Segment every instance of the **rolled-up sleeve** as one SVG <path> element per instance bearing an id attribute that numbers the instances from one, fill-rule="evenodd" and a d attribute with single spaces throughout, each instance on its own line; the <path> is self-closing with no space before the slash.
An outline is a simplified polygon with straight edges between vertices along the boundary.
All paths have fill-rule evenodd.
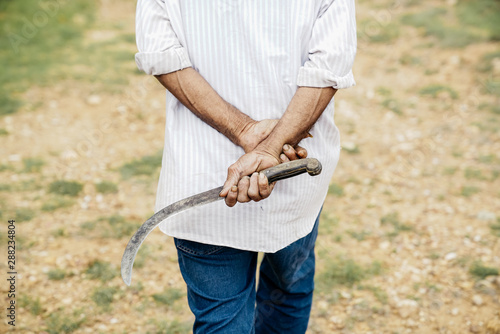
<path id="1" fill-rule="evenodd" d="M 148 74 L 159 75 L 168 73 L 192 66 L 187 51 L 181 44 L 173 28 L 163 0 L 139 0 L 137 4 L 136 19 L 136 39 L 139 52 L 135 56 L 136 63 L 139 69 Z"/>
<path id="2" fill-rule="evenodd" d="M 325 0 L 322 9 L 314 25 L 309 45 L 309 58 L 299 70 L 297 81 L 297 86 L 320 87 L 332 87 L 337 89 L 346 88 L 355 85 L 352 69 L 357 47 L 355 9 L 354 0 Z"/>

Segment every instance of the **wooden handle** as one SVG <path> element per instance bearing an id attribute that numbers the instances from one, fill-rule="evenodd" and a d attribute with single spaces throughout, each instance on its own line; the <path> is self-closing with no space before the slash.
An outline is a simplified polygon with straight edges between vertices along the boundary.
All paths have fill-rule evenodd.
<path id="1" fill-rule="evenodd" d="M 302 174 L 306 172 L 311 176 L 320 175 L 322 168 L 321 164 L 316 158 L 306 158 L 292 161 L 280 164 L 262 171 L 267 177 L 270 183 L 280 180 L 286 179 L 295 176 Z"/>

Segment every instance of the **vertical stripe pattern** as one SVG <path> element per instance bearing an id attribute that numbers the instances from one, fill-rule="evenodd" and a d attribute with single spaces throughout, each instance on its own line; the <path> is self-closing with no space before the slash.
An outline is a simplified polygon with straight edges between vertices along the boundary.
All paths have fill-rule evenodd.
<path id="1" fill-rule="evenodd" d="M 282 117 L 298 86 L 346 88 L 355 84 L 351 70 L 356 48 L 354 0 L 139 0 L 137 11 L 137 42 L 139 51 L 135 57 L 139 68 L 149 74 L 163 74 L 191 66 L 197 70 L 224 99 L 255 120 Z M 301 141 L 311 157 L 318 158 L 323 165 L 323 173 L 316 177 L 304 175 L 278 182 L 271 196 L 264 201 L 240 204 L 230 209 L 221 201 L 183 212 L 162 222 L 161 229 L 170 236 L 201 242 L 257 251 L 275 252 L 310 232 L 326 195 L 331 177 L 338 161 L 340 148 L 339 134 L 333 119 L 334 109 L 332 101 L 311 131 L 314 137 Z M 165 146 L 157 196 L 156 210 L 188 196 L 222 185 L 226 177 L 227 168 L 245 152 L 211 127 L 204 123 L 167 92 L 166 107 Z"/>

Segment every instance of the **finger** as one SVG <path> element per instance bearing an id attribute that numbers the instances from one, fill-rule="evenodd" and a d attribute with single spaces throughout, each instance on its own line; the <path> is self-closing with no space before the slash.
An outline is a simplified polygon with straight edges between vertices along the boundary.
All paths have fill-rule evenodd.
<path id="1" fill-rule="evenodd" d="M 248 189 L 248 197 L 252 200 L 257 202 L 261 200 L 262 199 L 259 192 L 259 182 L 258 177 L 259 173 L 253 173 L 251 177 L 250 178 L 250 185 Z"/>
<path id="2" fill-rule="evenodd" d="M 228 168 L 228 175 L 226 180 L 223 186 L 223 190 L 220 192 L 219 196 L 221 197 L 225 197 L 229 194 L 231 187 L 236 186 L 237 186 L 241 176 L 239 171 L 235 163 Z"/>
<path id="3" fill-rule="evenodd" d="M 237 201 L 243 203 L 248 202 L 251 200 L 248 196 L 248 189 L 250 185 L 250 177 L 246 176 L 239 181 L 238 186 L 238 192 Z"/>
<path id="4" fill-rule="evenodd" d="M 238 187 L 236 186 L 232 186 L 226 197 L 225 201 L 227 206 L 232 207 L 237 203 Z"/>
<path id="5" fill-rule="evenodd" d="M 280 159 L 282 163 L 287 162 L 289 162 L 290 161 L 287 156 L 283 153 L 280 154 Z"/>
<path id="6" fill-rule="evenodd" d="M 295 145 L 295 150 L 298 157 L 302 159 L 306 158 L 308 154 L 306 149 L 302 147 L 297 145 L 296 147 Z"/>
<path id="7" fill-rule="evenodd" d="M 269 197 L 273 188 L 274 188 L 274 182 L 273 185 L 269 185 L 268 180 L 268 178 L 263 174 L 265 173 L 259 173 L 259 178 L 258 182 L 259 186 L 259 192 L 262 199 Z"/>
<path id="8" fill-rule="evenodd" d="M 294 148 L 287 144 L 286 143 L 283 147 L 283 152 L 289 160 L 296 160 L 300 157 L 298 157 Z"/>

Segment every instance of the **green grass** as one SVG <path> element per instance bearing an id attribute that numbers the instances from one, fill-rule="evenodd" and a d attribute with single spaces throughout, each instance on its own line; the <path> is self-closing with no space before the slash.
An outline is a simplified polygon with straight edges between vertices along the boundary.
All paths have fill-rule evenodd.
<path id="1" fill-rule="evenodd" d="M 96 260 L 89 264 L 89 265 L 85 272 L 90 279 L 98 279 L 102 281 L 102 282 L 106 282 L 111 280 L 117 276 L 117 270 L 112 267 L 110 263 L 98 260 Z"/>
<path id="2" fill-rule="evenodd" d="M 58 237 L 63 237 L 67 236 L 67 232 L 65 228 L 63 227 L 59 228 L 57 228 L 51 231 L 51 235 L 52 235 L 57 238 Z"/>
<path id="3" fill-rule="evenodd" d="M 0 20 L 3 30 L 0 36 L 0 62 L 10 66 L 4 66 L 0 75 L 0 84 L 2 88 L 0 95 L 0 115 L 12 114 L 22 105 L 19 95 L 33 83 L 43 85 L 65 76 L 61 67 L 70 60 L 69 54 L 73 50 L 83 51 L 82 39 L 85 28 L 92 23 L 95 9 L 95 2 L 80 0 L 57 2 L 40 2 L 36 0 L 24 0 L 3 2 L 2 14 Z M 46 4 L 56 4 L 59 8 L 50 9 Z M 80 20 L 75 20 L 76 16 Z"/>
<path id="4" fill-rule="evenodd" d="M 377 86 L 376 92 L 380 95 L 386 97 L 388 97 L 392 95 L 392 92 L 390 88 L 382 86 L 378 87 Z"/>
<path id="5" fill-rule="evenodd" d="M 126 218 L 120 215 L 117 214 L 109 216 L 101 217 L 94 221 L 88 221 L 81 224 L 80 227 L 82 230 L 89 231 L 85 234 L 95 230 L 98 225 L 99 227 L 100 237 L 105 238 L 116 238 L 131 237 L 136 230 L 140 227 L 140 222 L 127 220 Z"/>
<path id="6" fill-rule="evenodd" d="M 45 163 L 41 158 L 24 158 L 23 161 L 24 169 L 23 167 L 23 172 L 28 173 L 36 173 L 40 172 Z"/>
<path id="7" fill-rule="evenodd" d="M 496 268 L 484 266 L 481 262 L 474 262 L 470 268 L 469 273 L 473 276 L 479 279 L 483 279 L 487 277 L 488 276 L 498 276 L 500 271 Z"/>
<path id="8" fill-rule="evenodd" d="M 111 305 L 113 301 L 114 295 L 118 292 L 118 288 L 114 287 L 99 287 L 94 290 L 91 296 L 91 298 L 96 304 L 99 307 L 103 310 L 107 312 L 111 310 Z"/>
<path id="9" fill-rule="evenodd" d="M 432 36 L 438 40 L 440 46 L 445 47 L 459 48 L 464 47 L 472 43 L 483 41 L 487 39 L 486 33 L 469 26 L 467 27 L 462 24 L 458 19 L 454 11 L 449 11 L 443 8 L 436 7 L 420 12 L 403 15 L 400 21 L 404 24 L 413 26 L 421 29 L 425 36 Z"/>
<path id="10" fill-rule="evenodd" d="M 456 99 L 458 98 L 458 94 L 455 90 L 450 87 L 444 85 L 438 84 L 434 84 L 427 86 L 420 89 L 419 93 L 423 96 L 430 96 L 434 98 L 436 98 L 442 93 L 447 93 L 452 99 Z"/>
<path id="11" fill-rule="evenodd" d="M 500 217 L 498 218 L 497 219 L 497 223 L 493 224 L 490 225 L 490 227 L 492 234 L 498 237 L 500 237 Z"/>
<path id="12" fill-rule="evenodd" d="M 0 184 L 0 191 L 10 191 L 12 188 L 10 184 Z"/>
<path id="13" fill-rule="evenodd" d="M 455 174 L 458 169 L 458 167 L 454 167 L 454 166 L 452 167 L 448 167 L 444 168 L 443 173 L 444 175 L 448 175 L 451 176 Z"/>
<path id="14" fill-rule="evenodd" d="M 344 191 L 342 186 L 335 183 L 331 183 L 333 184 L 330 184 L 328 189 L 328 193 L 337 197 L 341 197 L 344 195 Z"/>
<path id="15" fill-rule="evenodd" d="M 87 31 L 94 28 L 95 15 L 97 8 L 96 1 L 77 0 L 69 1 L 52 1 L 25 0 L 21 1 L 1 1 L 0 25 L 2 29 L 0 36 L 0 63 L 10 65 L 3 67 L 0 73 L 0 116 L 15 113 L 23 104 L 22 95 L 31 85 L 49 86 L 62 80 L 78 80 L 92 83 L 96 90 L 116 91 L 128 82 L 126 73 L 136 73 L 134 66 L 134 42 L 129 33 L 123 33 L 116 28 L 116 36 L 109 40 L 92 42 L 84 38 Z"/>
<path id="16" fill-rule="evenodd" d="M 400 64 L 407 66 L 408 65 L 417 65 L 421 64 L 421 59 L 410 54 L 403 54 L 400 58 L 399 60 Z"/>
<path id="17" fill-rule="evenodd" d="M 114 183 L 109 181 L 105 181 L 97 183 L 95 185 L 97 192 L 105 194 L 113 193 L 117 193 L 118 192 L 118 188 L 117 184 Z"/>
<path id="18" fill-rule="evenodd" d="M 36 213 L 33 209 L 25 208 L 19 208 L 15 210 L 15 218 L 16 222 L 24 222 L 32 220 L 36 215 Z"/>
<path id="19" fill-rule="evenodd" d="M 0 136 L 5 136 L 9 135 L 9 133 L 6 129 L 0 128 Z"/>
<path id="20" fill-rule="evenodd" d="M 472 27 L 487 35 L 487 40 L 500 41 L 500 2 L 497 0 L 460 0 L 456 7 L 457 16 L 462 24 L 466 27 Z"/>
<path id="21" fill-rule="evenodd" d="M 358 241 L 362 241 L 366 239 L 366 237 L 371 235 L 371 232 L 367 231 L 362 231 L 360 232 L 352 230 L 348 230 L 347 232 L 350 236 Z"/>
<path id="22" fill-rule="evenodd" d="M 80 182 L 72 181 L 71 181 L 60 180 L 52 182 L 49 186 L 49 191 L 50 193 L 54 193 L 59 195 L 63 195 L 75 197 L 79 195 L 83 188 L 83 184 L 79 183 Z"/>
<path id="23" fill-rule="evenodd" d="M 460 194 L 465 197 L 469 197 L 476 194 L 480 192 L 480 190 L 478 187 L 472 186 L 463 186 L 461 189 L 461 190 Z"/>
<path id="24" fill-rule="evenodd" d="M 493 62 L 500 58 L 500 49 L 499 51 L 491 52 L 484 55 L 483 55 L 481 59 L 476 66 L 476 69 L 481 72 L 491 73 L 492 72 L 494 68 L 493 66 Z"/>
<path id="25" fill-rule="evenodd" d="M 81 229 L 89 231 L 93 231 L 95 228 L 97 224 L 97 221 L 87 221 L 83 223 L 80 226 Z"/>
<path id="26" fill-rule="evenodd" d="M 130 162 L 123 165 L 119 168 L 121 174 L 124 179 L 128 179 L 135 176 L 144 175 L 150 176 L 155 174 L 161 166 L 162 160 L 162 153 L 161 151 L 158 153 L 153 155 L 145 156 L 139 159 L 136 159 Z"/>
<path id="27" fill-rule="evenodd" d="M 382 289 L 379 287 L 374 286 L 370 285 L 361 285 L 357 288 L 360 290 L 366 290 L 371 291 L 376 299 L 382 304 L 387 304 L 388 300 L 388 296 L 386 292 Z"/>
<path id="28" fill-rule="evenodd" d="M 483 180 L 486 178 L 482 175 L 482 171 L 480 170 L 475 169 L 471 168 L 466 168 L 465 172 L 464 170 L 464 175 L 466 179 L 474 179 Z"/>
<path id="29" fill-rule="evenodd" d="M 388 234 L 389 237 L 394 237 L 398 235 L 399 233 L 404 232 L 412 231 L 414 229 L 411 225 L 403 223 L 399 220 L 399 214 L 396 212 L 392 212 L 392 213 L 385 215 L 381 217 L 380 221 L 382 225 L 391 225 L 394 229 L 390 232 Z"/>
<path id="30" fill-rule="evenodd" d="M 19 298 L 19 306 L 26 309 L 27 310 L 32 314 L 36 316 L 41 314 L 43 312 L 43 308 L 42 306 L 39 298 L 34 299 L 28 295 L 24 294 L 22 294 Z"/>
<path id="31" fill-rule="evenodd" d="M 401 116 L 403 113 L 401 104 L 398 100 L 390 98 L 386 98 L 388 99 L 383 100 L 381 105 L 390 110 L 396 114 Z"/>
<path id="32" fill-rule="evenodd" d="M 156 303 L 165 305 L 169 306 L 173 305 L 176 300 L 178 300 L 184 296 L 184 294 L 181 290 L 174 288 L 168 288 L 170 289 L 166 289 L 161 293 L 153 294 L 152 297 L 153 299 Z"/>
<path id="33" fill-rule="evenodd" d="M 65 270 L 63 269 L 55 268 L 57 269 L 51 269 L 47 274 L 49 280 L 54 280 L 56 281 L 63 280 L 66 276 L 67 275 Z"/>
<path id="34" fill-rule="evenodd" d="M 483 85 L 483 92 L 495 96 L 500 96 L 500 80 L 491 77 L 482 83 Z"/>
<path id="35" fill-rule="evenodd" d="M 335 287 L 340 285 L 349 286 L 349 287 L 364 280 L 376 275 L 380 275 L 382 272 L 382 267 L 381 263 L 376 261 L 366 267 L 357 263 L 353 259 L 341 257 L 336 257 L 338 258 L 331 259 L 328 263 L 325 270 L 317 275 L 316 282 L 320 291 L 329 292 Z"/>
<path id="36" fill-rule="evenodd" d="M 388 43 L 392 42 L 398 38 L 400 34 L 399 26 L 395 23 L 381 24 L 377 20 L 373 19 L 369 19 L 360 22 L 359 25 L 358 36 L 360 40 L 364 40 L 373 43 Z"/>
<path id="37" fill-rule="evenodd" d="M 59 209 L 73 206 L 76 202 L 74 200 L 70 199 L 60 196 L 56 196 L 50 198 L 42 204 L 41 210 L 47 212 L 52 212 Z"/>
<path id="38" fill-rule="evenodd" d="M 491 164 L 495 162 L 496 160 L 496 156 L 492 154 L 487 154 L 489 155 L 483 155 L 479 156 L 478 160 L 480 163 L 487 164 Z"/>
<path id="39" fill-rule="evenodd" d="M 112 215 L 112 216 L 100 218 L 99 221 L 105 221 L 109 224 L 106 228 L 102 227 L 102 237 L 111 237 L 118 238 L 129 237 L 140 227 L 140 223 L 126 220 L 123 216 L 117 215 Z"/>
<path id="40" fill-rule="evenodd" d="M 189 322 L 180 322 L 177 320 L 169 321 L 161 320 L 151 319 L 147 322 L 155 326 L 155 330 L 152 332 L 147 332 L 147 334 L 163 334 L 167 333 L 172 334 L 187 334 L 191 332 L 192 328 L 192 324 Z"/>
<path id="41" fill-rule="evenodd" d="M 46 329 L 44 330 L 50 334 L 70 333 L 80 328 L 82 324 L 86 321 L 86 318 L 81 316 L 78 311 L 74 311 L 73 314 L 66 314 L 60 311 L 56 312 L 52 312 L 45 321 Z"/>

